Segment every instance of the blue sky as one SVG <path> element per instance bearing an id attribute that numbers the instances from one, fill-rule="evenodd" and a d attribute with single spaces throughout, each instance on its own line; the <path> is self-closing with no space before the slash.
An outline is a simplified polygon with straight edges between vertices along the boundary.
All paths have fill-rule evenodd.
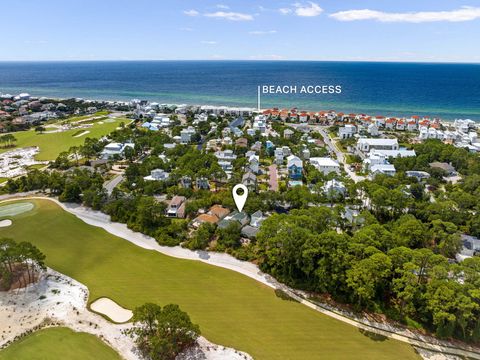
<path id="1" fill-rule="evenodd" d="M 458 1 L 448 0 L 354 0 L 350 1 L 322 0 L 309 1 L 237 0 L 233 1 L 151 0 L 34 0 L 12 1 L 0 0 L 2 10 L 0 60 L 67 60 L 210 59 L 225 59 L 346 60 L 480 62 L 480 0 Z"/>

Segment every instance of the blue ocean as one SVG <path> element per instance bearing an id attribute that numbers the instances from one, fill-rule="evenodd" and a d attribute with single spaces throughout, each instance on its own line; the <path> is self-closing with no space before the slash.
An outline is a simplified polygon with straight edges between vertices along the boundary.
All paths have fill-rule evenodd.
<path id="1" fill-rule="evenodd" d="M 396 63 L 362 62 L 259 61 L 103 61 L 99 62 L 0 62 L 0 92 L 7 93 L 27 92 L 35 96 L 76 97 L 92 99 L 118 100 L 143 99 L 166 103 L 206 104 L 257 107 L 257 87 L 263 85 L 339 85 L 343 88 L 341 94 L 318 94 L 262 95 L 262 108 L 273 107 L 297 107 L 303 110 L 329 110 L 390 116 L 425 115 L 446 119 L 469 118 L 480 121 L 480 64 Z"/>

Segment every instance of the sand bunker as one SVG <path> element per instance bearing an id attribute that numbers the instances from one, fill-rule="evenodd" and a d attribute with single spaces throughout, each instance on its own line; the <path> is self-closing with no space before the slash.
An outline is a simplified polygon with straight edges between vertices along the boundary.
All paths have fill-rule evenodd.
<path id="1" fill-rule="evenodd" d="M 4 219 L 6 220 L 1 220 L 0 223 L 0 227 L 7 227 L 11 225 L 12 223 L 12 221 L 8 219 Z"/>
<path id="2" fill-rule="evenodd" d="M 0 218 L 5 217 L 11 216 L 15 216 L 32 210 L 34 208 L 34 204 L 29 202 L 22 202 L 20 203 L 16 203 L 0 206 Z"/>
<path id="3" fill-rule="evenodd" d="M 89 131 L 84 131 L 74 136 L 73 137 L 75 138 L 83 136 L 88 134 L 89 133 L 91 132 Z"/>
<path id="4" fill-rule="evenodd" d="M 107 298 L 100 298 L 91 304 L 90 308 L 96 312 L 107 316 L 114 321 L 120 323 L 129 321 L 133 315 L 132 311 L 124 308 L 120 306 L 112 300 Z"/>

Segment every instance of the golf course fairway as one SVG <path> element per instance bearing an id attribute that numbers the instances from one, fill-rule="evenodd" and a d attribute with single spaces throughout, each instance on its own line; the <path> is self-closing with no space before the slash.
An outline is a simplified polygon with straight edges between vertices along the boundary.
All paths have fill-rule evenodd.
<path id="1" fill-rule="evenodd" d="M 131 120 L 120 118 L 101 123 L 94 123 L 91 128 L 81 129 L 75 129 L 59 132 L 47 132 L 40 134 L 33 129 L 26 131 L 15 132 L 14 135 L 17 140 L 14 147 L 10 148 L 0 148 L 0 153 L 14 149 L 35 146 L 39 147 L 39 153 L 35 156 L 36 160 L 55 160 L 61 152 L 69 150 L 71 147 L 83 145 L 86 137 L 95 138 L 99 138 L 109 134 L 117 128 L 122 122 L 126 124 Z M 75 137 L 75 135 L 84 131 L 90 131 L 85 136 Z"/>
<path id="2" fill-rule="evenodd" d="M 49 328 L 40 330 L 16 342 L 0 352 L 0 360 L 62 360 L 66 359 L 71 360 L 120 360 L 121 358 L 113 349 L 106 345 L 94 335 L 75 332 L 67 328 L 62 328 Z"/>
<path id="3" fill-rule="evenodd" d="M 179 304 L 200 327 L 203 335 L 212 342 L 245 351 L 258 360 L 295 359 L 373 359 L 377 360 L 410 359 L 421 359 L 411 346 L 394 340 L 373 338 L 361 333 L 358 329 L 310 309 L 294 301 L 284 300 L 276 296 L 274 290 L 254 280 L 235 272 L 196 261 L 178 259 L 138 247 L 99 228 L 88 225 L 49 200 L 27 200 L 36 206 L 33 210 L 9 218 L 14 220 L 11 226 L 0 229 L 0 236 L 33 243 L 46 255 L 46 262 L 48 266 L 85 284 L 90 290 L 89 303 L 100 297 L 109 297 L 121 306 L 130 309 L 149 301 L 163 305 L 171 303 Z"/>

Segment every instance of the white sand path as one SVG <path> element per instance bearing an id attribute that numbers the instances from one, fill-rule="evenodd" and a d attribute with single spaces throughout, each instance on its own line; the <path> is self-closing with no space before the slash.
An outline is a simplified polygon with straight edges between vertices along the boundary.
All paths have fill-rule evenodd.
<path id="1" fill-rule="evenodd" d="M 91 132 L 87 130 L 85 131 L 84 131 L 72 137 L 76 138 L 84 136 L 90 133 Z"/>
<path id="2" fill-rule="evenodd" d="M 29 198 L 47 199 L 54 202 L 66 211 L 76 216 L 87 224 L 102 228 L 113 235 L 117 236 L 145 249 L 155 250 L 161 253 L 177 258 L 195 260 L 235 271 L 258 281 L 274 289 L 280 289 L 299 302 L 310 308 L 360 329 L 410 344 L 415 347 L 447 355 L 454 355 L 468 357 L 480 360 L 480 348 L 471 346 L 454 343 L 419 334 L 404 328 L 398 327 L 391 324 L 379 323 L 333 307 L 326 304 L 318 304 L 306 299 L 306 294 L 280 283 L 269 275 L 262 272 L 255 264 L 237 259 L 228 254 L 204 251 L 192 251 L 179 246 L 173 247 L 160 246 L 154 238 L 145 235 L 131 230 L 124 224 L 111 221 L 109 216 L 99 211 L 95 211 L 77 204 L 61 203 L 57 199 L 43 196 L 30 196 Z M 7 199 L 6 201 L 11 201 L 16 199 Z"/>

